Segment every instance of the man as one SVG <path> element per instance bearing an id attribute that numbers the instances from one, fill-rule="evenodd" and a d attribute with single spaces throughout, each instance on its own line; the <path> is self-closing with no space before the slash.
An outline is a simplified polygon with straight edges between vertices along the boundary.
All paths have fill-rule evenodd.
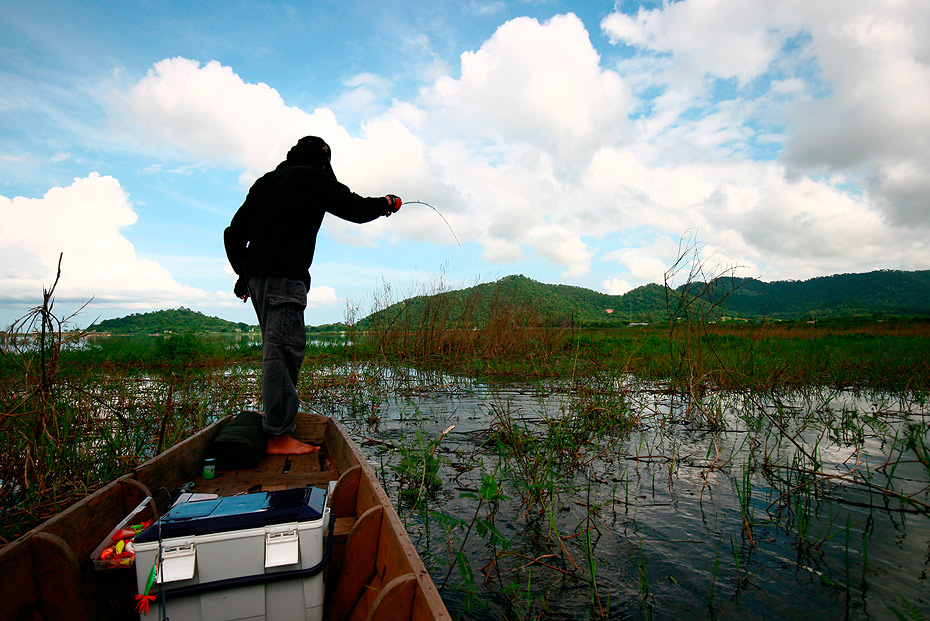
<path id="1" fill-rule="evenodd" d="M 330 162 L 331 149 L 320 137 L 308 136 L 300 139 L 278 166 L 255 182 L 223 235 L 228 260 L 239 277 L 234 288 L 235 295 L 245 301 L 251 298 L 262 331 L 263 349 L 262 372 L 263 427 L 268 438 L 266 452 L 270 454 L 306 454 L 320 449 L 292 438 L 299 401 L 296 385 L 306 346 L 304 314 L 310 282 L 309 269 L 313 258 L 317 234 L 326 212 L 355 223 L 365 223 L 398 211 L 403 201 L 397 196 L 361 197 L 337 181 Z"/>

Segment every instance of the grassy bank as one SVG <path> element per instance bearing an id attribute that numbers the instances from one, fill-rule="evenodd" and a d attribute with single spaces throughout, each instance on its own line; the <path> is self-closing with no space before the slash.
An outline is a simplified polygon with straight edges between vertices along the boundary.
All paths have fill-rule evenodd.
<path id="1" fill-rule="evenodd" d="M 604 411 L 597 387 L 630 375 L 662 383 L 668 390 L 696 400 L 713 389 L 764 391 L 818 385 L 926 393 L 930 383 L 930 322 L 903 321 L 867 324 L 769 324 L 739 325 L 686 322 L 605 330 L 581 329 L 571 325 L 542 328 L 534 311 L 500 302 L 487 322 L 480 327 L 450 326 L 440 306 L 415 324 L 403 318 L 350 337 L 349 345 L 309 345 L 305 364 L 308 369 L 363 362 L 389 366 L 430 369 L 489 380 L 554 381 L 585 386 L 592 420 Z M 246 407 L 259 407 L 260 346 L 246 342 L 235 344 L 195 334 L 83 342 L 61 330 L 64 322 L 55 317 L 49 302 L 18 324 L 18 331 L 37 335 L 26 339 L 6 339 L 0 362 L 0 507 L 3 517 L 0 545 L 79 498 L 224 414 Z M 312 384 L 303 389 L 324 394 L 329 387 Z"/>
<path id="2" fill-rule="evenodd" d="M 924 487 L 930 473 L 925 407 L 927 326 L 917 323 L 858 325 L 679 325 L 593 331 L 502 322 L 496 330 L 392 330 L 353 335 L 355 346 L 310 347 L 298 389 L 305 408 L 334 416 L 350 427 L 385 484 L 453 614 L 532 618 L 548 614 L 587 618 L 673 616 L 681 609 L 757 611 L 768 605 L 751 586 L 775 579 L 786 589 L 803 590 L 823 612 L 857 611 L 857 598 L 900 607 L 923 605 L 917 590 L 880 581 L 870 559 L 895 542 L 885 512 L 917 524 L 930 506 Z M 0 378 L 0 501 L 0 545 L 223 414 L 259 405 L 260 354 L 256 346 L 229 347 L 196 335 L 79 346 L 67 343 L 52 323 L 46 337 L 3 354 Z M 874 404 L 862 409 L 836 386 L 860 387 Z M 847 603 L 834 606 L 831 594 L 810 585 L 809 574 L 844 595 Z M 772 556 L 798 559 L 795 573 L 763 560 Z M 844 507 L 869 512 L 866 526 Z M 681 563 L 679 539 L 687 541 L 688 563 Z M 882 396 L 899 391 L 910 399 Z"/>
<path id="3" fill-rule="evenodd" d="M 616 375 L 631 373 L 645 379 L 664 382 L 678 390 L 753 389 L 815 385 L 862 387 L 891 390 L 926 390 L 930 385 L 930 322 L 901 321 L 897 322 L 826 325 L 793 324 L 639 326 L 607 330 L 575 329 L 570 326 L 543 328 L 513 323 L 469 330 L 457 329 L 429 329 L 373 331 L 361 338 L 353 356 L 381 360 L 391 363 L 404 362 L 487 378 L 528 379 L 578 376 L 606 372 Z"/>

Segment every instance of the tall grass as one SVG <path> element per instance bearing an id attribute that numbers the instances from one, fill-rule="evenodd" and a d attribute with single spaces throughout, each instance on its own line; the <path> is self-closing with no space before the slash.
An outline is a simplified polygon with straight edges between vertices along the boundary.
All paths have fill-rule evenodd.
<path id="1" fill-rule="evenodd" d="M 828 408 L 829 401 L 799 421 L 782 398 L 807 391 L 884 390 L 925 400 L 930 384 L 930 323 L 915 321 L 872 323 L 723 323 L 715 306 L 699 299 L 721 300 L 725 294 L 688 291 L 670 294 L 668 323 L 607 330 L 583 330 L 569 323 L 549 328 L 536 309 L 495 292 L 483 299 L 475 292 L 465 300 L 436 291 L 376 324 L 356 349 L 363 357 L 393 365 L 400 363 L 493 379 L 528 380 L 567 397 L 560 411 L 536 413 L 535 419 L 500 402 L 490 403 L 488 439 L 482 446 L 481 461 L 495 457 L 498 470 L 507 475 L 501 485 L 519 506 L 518 517 L 548 536 L 533 542 L 551 548 L 533 561 L 512 549 L 484 565 L 486 585 L 492 571 L 506 574 L 546 559 L 544 567 L 587 582 L 591 616 L 602 616 L 604 596 L 588 530 L 562 532 L 564 498 L 587 499 L 587 524 L 598 516 L 597 483 L 578 484 L 574 474 L 605 458 L 648 415 L 651 425 L 683 425 L 725 433 L 738 409 L 747 434 L 739 456 L 719 454 L 701 470 L 705 482 L 714 471 L 737 473 L 730 475 L 739 517 L 738 535 L 730 538 L 737 597 L 751 582 L 753 554 L 761 534 L 775 523 L 796 533 L 799 557 L 819 554 L 829 539 L 845 534 L 832 508 L 837 484 L 862 489 L 884 501 L 896 501 L 909 512 L 927 514 L 924 490 L 904 489 L 894 478 L 896 463 L 915 462 L 924 467 L 930 462 L 925 428 L 908 426 L 902 437 L 886 438 L 894 448 L 879 483 L 863 468 L 840 474 L 825 467 L 818 447 L 823 438 L 842 436 L 843 443 L 874 436 Z M 673 405 L 668 416 L 656 416 L 628 399 L 629 384 L 644 380 L 662 388 Z M 652 614 L 654 599 L 643 559 L 639 574 L 644 616 Z M 688 279 L 710 280 L 697 259 L 684 269 Z M 719 589 L 717 571 L 721 561 L 718 550 L 708 602 L 712 607 Z M 783 492 L 762 515 L 766 488 Z M 677 460 L 674 453 L 668 457 L 668 483 L 670 492 Z M 464 565 L 459 551 L 446 571 Z M 819 515 L 822 506 L 830 507 L 828 516 Z M 628 490 L 623 505 L 630 505 Z"/>
<path id="2" fill-rule="evenodd" d="M 486 324 L 472 318 L 466 323 L 454 308 L 444 308 L 441 296 L 432 299 L 426 316 L 408 316 L 403 312 L 386 325 L 376 325 L 368 334 L 359 334 L 355 357 L 415 365 L 488 378 L 532 380 L 607 373 L 617 377 L 632 373 L 643 379 L 662 382 L 697 399 L 707 390 L 726 389 L 772 390 L 797 388 L 811 385 L 926 392 L 930 387 L 930 322 L 907 321 L 875 324 L 828 325 L 788 324 L 773 321 L 738 325 L 706 322 L 683 326 L 658 325 L 608 329 L 582 329 L 569 324 L 548 328 L 535 310 L 507 299 L 495 299 Z"/>
<path id="3" fill-rule="evenodd" d="M 83 335 L 66 331 L 71 317 L 62 319 L 54 313 L 54 285 L 43 294 L 43 302 L 10 327 L 0 359 L 0 516 L 0 546 L 102 485 L 208 424 L 216 414 L 230 412 L 255 398 L 251 373 L 217 365 L 222 355 L 201 340 L 186 335 L 150 344 L 151 349 L 120 348 L 116 353 L 95 347 L 72 348 L 72 344 Z"/>
<path id="4" fill-rule="evenodd" d="M 630 373 L 644 379 L 666 383 L 670 389 L 689 395 L 697 407 L 707 390 L 780 390 L 815 385 L 925 391 L 930 390 L 930 321 L 785 323 L 769 321 L 749 323 L 722 322 L 719 306 L 731 292 L 709 290 L 721 273 L 707 269 L 695 242 L 682 245 L 679 259 L 666 274 L 668 320 L 662 324 L 604 329 L 583 329 L 569 320 L 556 322 L 540 314 L 539 308 L 504 292 L 501 288 L 472 288 L 465 298 L 447 289 L 442 277 L 396 305 L 392 288 L 386 284 L 374 295 L 374 320 L 366 332 L 355 333 L 356 345 L 350 349 L 352 358 L 421 366 L 484 378 L 530 380 L 609 374 L 618 378 Z M 571 317 L 570 308 L 562 316 Z"/>
<path id="5" fill-rule="evenodd" d="M 535 584 L 547 571 L 586 586 L 594 618 L 611 614 L 603 559 L 598 559 L 596 527 L 614 504 L 635 508 L 629 477 L 613 478 L 614 493 L 606 501 L 602 467 L 632 458 L 647 471 L 648 459 L 668 459 L 668 489 L 681 459 L 643 448 L 630 457 L 615 450 L 631 430 L 679 425 L 725 433 L 725 422 L 744 424 L 751 462 L 709 452 L 701 467 L 705 482 L 713 472 L 743 467 L 727 476 L 738 500 L 740 539 L 731 537 L 732 562 L 741 586 L 750 574 L 751 549 L 760 542 L 769 517 L 759 506 L 762 475 L 776 496 L 770 509 L 779 525 L 797 534 L 799 554 L 815 555 L 829 538 L 844 534 L 839 522 L 817 523 L 818 507 L 837 483 L 896 501 L 905 514 L 928 513 L 925 496 L 894 475 L 898 464 L 911 464 L 930 480 L 930 449 L 925 425 L 907 424 L 891 438 L 881 419 L 831 411 L 827 395 L 823 407 L 812 407 L 810 417 L 795 421 L 781 396 L 815 384 L 829 396 L 832 387 L 904 391 L 923 402 L 930 387 L 930 323 L 896 322 L 866 326 L 773 323 L 735 325 L 716 322 L 710 307 L 686 308 L 669 301 L 674 320 L 664 325 L 585 331 L 570 323 L 547 327 L 538 310 L 499 293 L 484 298 L 443 296 L 441 283 L 415 314 L 410 304 L 338 348 L 310 349 L 299 387 L 301 396 L 377 429 L 379 414 L 391 396 L 429 391 L 424 375 L 406 374 L 407 366 L 495 379 L 527 380 L 560 397 L 559 407 L 532 413 L 514 411 L 505 400 L 491 400 L 484 441 L 468 463 L 464 457 L 458 467 L 481 468 L 480 486 L 471 492 L 472 510 L 463 516 L 441 516 L 427 507 L 435 507 L 446 461 L 437 454 L 438 442 L 421 435 L 397 443 L 398 462 L 390 468 L 414 494 L 405 501 L 425 522 L 449 530 L 447 576 L 457 569 L 470 593 L 477 593 L 480 580 L 464 553 L 466 539 L 480 537 L 493 558 L 485 565 L 485 584 L 495 580 L 502 591 L 523 594 L 526 610 L 547 606 L 548 593 L 532 601 Z M 256 351 L 251 345 L 230 350 L 195 334 L 70 348 L 63 321 L 53 311 L 53 290 L 45 292 L 44 304 L 11 329 L 11 345 L 0 359 L 0 544 L 224 413 L 260 402 Z M 841 473 L 824 468 L 817 449 L 823 437 L 850 444 L 880 436 L 892 448 L 888 463 L 868 465 Z M 541 534 L 536 543 L 549 549 L 525 558 L 496 525 L 501 520 L 524 520 Z M 653 615 L 662 581 L 647 572 L 643 548 L 636 559 L 643 615 Z M 712 606 L 723 585 L 718 549 L 708 601 Z M 565 504 L 585 505 L 583 520 L 577 526 L 566 524 Z M 648 380 L 648 393 L 667 404 L 667 414 L 634 393 Z M 802 433 L 814 430 L 816 440 L 792 451 Z M 40 337 L 12 341 L 12 332 L 36 332 Z M 507 583 L 507 577 L 518 571 L 525 581 Z M 515 515 L 502 518 L 501 507 L 515 507 Z M 724 412 L 745 412 L 738 422 Z M 390 290 L 380 296 L 386 309 Z"/>
<path id="6" fill-rule="evenodd" d="M 440 280 L 431 291 L 409 299 L 390 315 L 385 312 L 378 313 L 374 324 L 360 344 L 361 351 L 379 355 L 391 360 L 409 360 L 421 364 L 440 366 L 481 373 L 487 368 L 492 374 L 503 363 L 521 358 L 528 364 L 544 364 L 563 343 L 568 326 L 545 327 L 538 309 L 505 294 L 497 287 L 489 296 L 475 290 L 463 299 L 448 292 Z M 388 309 L 392 306 L 391 290 L 386 286 L 376 301 L 376 309 Z"/>

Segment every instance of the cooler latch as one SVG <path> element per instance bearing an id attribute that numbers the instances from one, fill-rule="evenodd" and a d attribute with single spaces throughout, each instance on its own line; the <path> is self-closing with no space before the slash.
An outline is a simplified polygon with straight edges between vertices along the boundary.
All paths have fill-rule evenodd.
<path id="1" fill-rule="evenodd" d="M 160 582 L 164 583 L 192 579 L 195 571 L 196 547 L 194 542 L 185 542 L 179 545 L 164 546 L 161 551 L 161 559 Z"/>
<path id="2" fill-rule="evenodd" d="M 299 556 L 299 538 L 297 528 L 289 528 L 286 530 L 279 530 L 266 532 L 265 551 L 265 568 L 298 564 Z"/>

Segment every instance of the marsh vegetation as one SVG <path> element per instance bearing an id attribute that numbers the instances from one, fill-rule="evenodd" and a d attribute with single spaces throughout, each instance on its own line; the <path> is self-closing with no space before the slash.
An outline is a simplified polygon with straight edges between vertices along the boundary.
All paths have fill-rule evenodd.
<path id="1" fill-rule="evenodd" d="M 338 418 L 350 429 L 384 483 L 453 615 L 462 618 L 564 618 L 771 617 L 797 614 L 921 618 L 930 614 L 926 591 L 930 554 L 930 443 L 927 397 L 930 380 L 930 324 L 906 321 L 867 325 L 708 324 L 683 311 L 669 324 L 604 331 L 584 331 L 569 323 L 541 328 L 533 310 L 500 299 L 482 326 L 450 323 L 451 310 L 436 306 L 413 322 L 403 317 L 330 345 L 311 346 L 298 389 L 306 409 Z M 70 342 L 47 291 L 46 301 L 18 326 L 35 337 L 6 340 L 0 360 L 0 504 L 3 544 L 111 479 L 219 417 L 259 405 L 259 350 L 248 342 L 232 345 L 188 333 L 144 341 Z"/>

